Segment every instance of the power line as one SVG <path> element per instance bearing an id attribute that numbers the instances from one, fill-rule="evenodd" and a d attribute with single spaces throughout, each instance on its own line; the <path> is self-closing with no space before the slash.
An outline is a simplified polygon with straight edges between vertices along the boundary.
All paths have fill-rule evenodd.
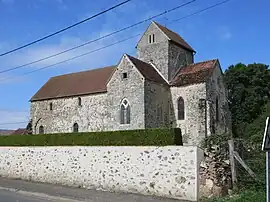
<path id="1" fill-rule="evenodd" d="M 0 123 L 1 127 L 3 125 L 8 125 L 19 124 L 28 123 L 28 121 L 23 121 L 19 122 L 14 122 L 4 123 Z"/>
<path id="2" fill-rule="evenodd" d="M 203 12 L 211 9 L 215 7 L 219 6 L 228 2 L 232 0 L 226 0 L 221 2 L 220 2 L 212 5 L 203 9 L 197 11 L 186 16 L 184 16 L 180 18 L 172 20 L 171 21 L 171 22 L 167 24 L 171 24 L 184 19 L 192 16 Z"/>
<path id="3" fill-rule="evenodd" d="M 54 64 L 46 66 L 42 68 L 32 71 L 20 76 L 22 76 L 33 73 L 37 71 L 39 71 L 50 67 L 55 66 L 62 63 L 73 60 L 77 58 L 82 57 L 86 55 L 106 48 L 117 44 L 123 42 L 140 35 L 141 34 L 138 34 L 120 41 L 114 43 L 100 48 L 95 50 L 91 51 L 85 53 L 71 58 Z M 171 24 L 177 22 L 181 20 L 192 16 L 203 12 L 212 8 L 216 7 L 225 3 L 229 2 L 231 0 L 227 0 L 222 2 L 221 2 L 208 7 L 197 11 L 193 13 L 186 16 L 184 16 L 180 18 L 172 20 L 171 21 L 169 24 Z M 17 124 L 28 123 L 28 121 L 23 121 L 25 122 L 21 122 L 5 123 L 0 123 L 0 125 L 10 125 Z M 14 78 L 13 76 L 12 78 L 8 78 L 10 79 Z"/>
<path id="4" fill-rule="evenodd" d="M 193 0 L 175 7 L 164 11 L 156 15 L 155 15 L 143 20 L 136 23 L 120 29 L 116 31 L 110 33 L 95 39 L 81 44 L 71 48 L 65 50 L 37 60 L 21 65 L 15 67 L 0 71 L 0 74 L 22 68 L 23 67 L 31 65 L 48 59 L 61 55 L 68 52 L 82 47 L 98 41 L 103 39 L 121 32 L 139 25 L 158 17 L 159 17 L 173 11 L 185 6 L 186 6 L 196 1 L 197 0 Z"/>
<path id="5" fill-rule="evenodd" d="M 137 34 L 133 36 L 132 36 L 116 42 L 99 48 L 94 50 L 90 51 L 84 53 L 70 58 L 53 64 L 45 66 L 29 72 L 27 72 L 21 75 L 12 77 L 5 78 L 1 80 L 0 81 L 4 81 L 19 77 L 21 77 L 32 73 L 46 69 L 63 63 L 79 58 L 99 51 L 115 45 L 126 41 L 136 37 L 140 35 L 141 34 Z"/>
<path id="6" fill-rule="evenodd" d="M 67 30 L 79 25 L 83 23 L 99 16 L 106 13 L 131 1 L 132 0 L 127 0 L 125 1 L 120 3 L 109 8 L 94 15 L 76 23 L 64 28 L 59 30 L 55 32 L 40 38 L 31 42 L 16 48 L 0 54 L 0 56 L 3 56 L 19 50 L 27 47 L 34 44 L 39 42 L 56 35 Z"/>
<path id="7" fill-rule="evenodd" d="M 6 79 L 0 80 L 1 81 L 3 81 L 11 79 L 18 77 L 24 76 L 47 68 L 55 66 L 62 63 L 76 59 L 80 57 L 82 57 L 91 53 L 96 52 L 98 51 L 114 45 L 130 39 L 131 38 L 138 36 L 139 34 L 134 36 L 115 43 L 111 44 L 107 46 L 102 47 L 98 49 L 88 52 L 85 53 L 68 59 L 63 61 L 61 61 L 57 63 L 40 68 L 26 73 L 18 76 L 10 77 Z M 231 0 L 227 0 L 222 2 L 221 2 L 208 7 L 197 11 L 193 13 L 171 21 L 172 22 L 168 24 L 171 24 L 186 18 L 200 13 L 215 7 L 219 5 L 223 4 L 230 1 Z"/>

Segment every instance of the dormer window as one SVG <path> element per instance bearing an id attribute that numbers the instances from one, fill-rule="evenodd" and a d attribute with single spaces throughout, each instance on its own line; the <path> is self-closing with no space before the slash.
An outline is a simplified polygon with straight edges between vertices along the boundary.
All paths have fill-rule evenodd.
<path id="1" fill-rule="evenodd" d="M 127 72 L 123 72 L 125 73 L 122 73 L 122 77 L 123 79 L 127 79 Z"/>
<path id="2" fill-rule="evenodd" d="M 156 35 L 152 34 L 150 36 L 149 34 L 149 39 L 148 39 L 150 44 L 153 43 L 155 43 L 155 36 Z"/>

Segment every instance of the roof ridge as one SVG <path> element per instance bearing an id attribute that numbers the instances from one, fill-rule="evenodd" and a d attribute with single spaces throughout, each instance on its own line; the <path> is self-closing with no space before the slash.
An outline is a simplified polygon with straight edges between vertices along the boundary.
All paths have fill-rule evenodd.
<path id="1" fill-rule="evenodd" d="M 78 72 L 52 77 L 35 93 L 30 100 L 31 102 L 40 100 L 49 99 L 53 99 L 63 97 L 68 97 L 82 95 L 98 93 L 103 93 L 107 91 L 107 82 L 110 77 L 116 69 L 116 66 L 107 66 L 107 67 L 92 69 L 91 70 Z"/>
<path id="2" fill-rule="evenodd" d="M 211 59 L 213 60 L 208 60 L 190 64 L 182 67 L 183 68 L 179 68 L 179 70 L 177 74 L 170 80 L 170 85 L 173 86 L 177 86 L 190 85 L 192 84 L 205 82 L 207 78 L 211 75 L 218 61 L 218 59 Z"/>
<path id="3" fill-rule="evenodd" d="M 153 63 L 150 63 L 151 67 L 152 65 L 153 67 L 156 71 L 164 80 L 168 85 L 169 83 L 169 82 L 164 76 L 163 74 L 162 76 L 162 74 L 158 69 Z"/>
<path id="4" fill-rule="evenodd" d="M 198 62 L 190 64 L 188 65 L 198 64 L 212 61 L 217 61 L 219 59 L 215 58 L 217 59 L 212 59 Z"/>
<path id="5" fill-rule="evenodd" d="M 115 68 L 118 66 L 116 65 L 109 65 L 111 66 L 106 66 L 98 68 L 97 68 L 86 70 L 75 72 L 63 74 L 51 77 L 52 78 L 60 77 L 65 76 L 76 74 L 87 72 L 92 71 L 101 70 L 107 68 Z"/>
<path id="6" fill-rule="evenodd" d="M 214 61 L 216 62 L 212 65 L 214 66 L 218 60 L 217 58 L 215 59 L 214 59 L 203 61 L 198 62 L 194 63 L 188 64 L 179 68 L 178 69 L 175 73 L 174 75 L 170 80 L 170 82 L 173 81 L 173 80 L 178 74 L 181 69 L 181 68 L 186 67 L 191 65 L 195 65 L 208 62 L 213 61 Z M 192 74 L 190 73 L 185 73 L 188 74 Z"/>
<path id="7" fill-rule="evenodd" d="M 173 31 L 170 29 L 160 24 L 155 21 L 153 21 L 154 25 L 155 23 L 161 31 L 166 35 L 168 39 L 173 41 L 177 43 L 183 47 L 190 50 L 194 52 L 196 52 L 187 42 L 184 38 L 180 36 L 177 32 Z M 180 42 L 174 38 L 176 37 L 174 36 L 172 36 L 172 34 L 177 36 L 182 42 Z"/>
<path id="8" fill-rule="evenodd" d="M 125 54 L 132 63 L 142 75 L 145 79 L 159 83 L 165 83 L 166 85 L 169 84 L 163 77 L 156 69 L 152 64 L 148 63 L 137 58 L 129 55 L 127 54 Z M 142 65 L 140 65 L 135 63 L 137 62 L 138 60 Z M 147 66 L 146 68 L 142 66 L 143 65 L 148 65 Z M 150 69 L 150 72 L 152 68 L 152 72 L 150 74 L 149 71 Z M 148 70 L 148 72 L 146 71 L 144 70 Z M 134 60 L 136 61 L 133 61 Z"/>

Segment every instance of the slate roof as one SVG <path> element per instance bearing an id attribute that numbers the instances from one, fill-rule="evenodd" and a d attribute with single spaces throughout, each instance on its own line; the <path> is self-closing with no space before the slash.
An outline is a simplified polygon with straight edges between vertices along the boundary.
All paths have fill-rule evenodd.
<path id="1" fill-rule="evenodd" d="M 193 52 L 197 52 L 180 36 L 180 35 L 159 24 L 156 22 L 154 22 L 165 35 L 172 41 L 176 43 L 184 48 Z"/>
<path id="2" fill-rule="evenodd" d="M 170 85 L 173 86 L 183 86 L 193 84 L 206 82 L 206 81 L 211 75 L 218 61 L 216 58 L 215 60 L 211 60 L 197 63 L 190 64 L 179 69 L 179 70 L 174 77 L 170 82 Z"/>
<path id="3" fill-rule="evenodd" d="M 31 99 L 30 101 L 45 100 L 45 99 L 60 98 L 74 96 L 89 94 L 107 92 L 107 82 L 115 70 L 116 66 L 107 67 L 80 72 L 62 75 L 53 77 L 46 82 L 40 89 Z"/>
<path id="4" fill-rule="evenodd" d="M 128 57 L 131 61 L 136 67 L 139 71 L 145 78 L 147 80 L 151 81 L 168 85 L 168 84 L 162 77 L 155 69 L 151 64 L 144 62 L 136 58 L 129 55 L 127 55 Z"/>

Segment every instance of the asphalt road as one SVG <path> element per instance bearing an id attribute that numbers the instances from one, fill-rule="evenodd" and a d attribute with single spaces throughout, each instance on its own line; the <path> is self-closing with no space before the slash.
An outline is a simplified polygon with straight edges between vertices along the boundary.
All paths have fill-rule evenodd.
<path id="1" fill-rule="evenodd" d="M 12 192 L 14 191 L 0 190 L 0 202 L 48 202 L 48 201 L 52 202 L 52 200 L 46 200 L 48 199 L 43 200 L 43 199 L 32 196 L 27 196 L 20 194 Z"/>
<path id="2" fill-rule="evenodd" d="M 0 178 L 0 202 L 63 202 L 184 202 L 177 200 L 169 199 L 146 196 L 136 194 L 120 193 L 116 193 L 106 192 L 94 190 L 89 190 L 77 188 L 73 188 L 56 185 L 47 184 L 30 182 L 19 180 L 13 180 L 4 178 Z"/>

